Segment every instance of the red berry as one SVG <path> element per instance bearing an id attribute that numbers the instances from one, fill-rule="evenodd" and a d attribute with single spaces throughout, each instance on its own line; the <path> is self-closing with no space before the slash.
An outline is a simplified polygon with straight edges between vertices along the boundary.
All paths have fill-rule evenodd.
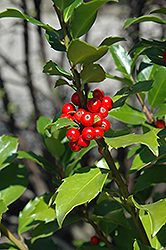
<path id="1" fill-rule="evenodd" d="M 156 125 L 157 128 L 159 128 L 163 129 L 165 126 L 165 121 L 161 119 L 159 120 L 157 120 Z"/>
<path id="2" fill-rule="evenodd" d="M 76 105 L 76 106 L 80 106 L 81 105 L 80 98 L 79 94 L 76 92 L 72 95 L 71 99 L 72 103 Z"/>
<path id="3" fill-rule="evenodd" d="M 96 112 L 99 111 L 99 110 L 101 106 L 101 101 L 95 98 L 92 98 L 88 100 L 87 105 L 88 110 L 92 112 Z"/>
<path id="4" fill-rule="evenodd" d="M 74 120 L 74 117 L 71 115 L 67 113 L 65 113 L 61 115 L 60 118 L 66 118 L 72 120 Z"/>
<path id="5" fill-rule="evenodd" d="M 81 123 L 82 116 L 86 111 L 83 109 L 79 109 L 75 112 L 74 117 L 74 119 L 79 123 Z"/>
<path id="6" fill-rule="evenodd" d="M 95 131 L 93 127 L 85 127 L 82 131 L 82 136 L 87 140 L 92 140 L 95 136 Z"/>
<path id="7" fill-rule="evenodd" d="M 103 137 L 104 133 L 103 129 L 100 127 L 96 127 L 94 128 L 95 130 L 95 135 L 94 139 L 97 140 L 101 139 Z"/>
<path id="8" fill-rule="evenodd" d="M 94 121 L 94 115 L 93 114 L 89 112 L 85 112 L 82 116 L 82 119 L 81 120 L 83 125 L 85 126 L 89 126 L 93 125 Z"/>
<path id="9" fill-rule="evenodd" d="M 101 127 L 104 131 L 105 132 L 109 130 L 111 125 L 109 121 L 107 119 L 103 119 L 101 126 Z"/>
<path id="10" fill-rule="evenodd" d="M 103 91 L 99 89 L 95 89 L 93 92 L 93 97 L 100 100 L 101 102 L 102 100 L 105 95 Z"/>
<path id="11" fill-rule="evenodd" d="M 87 148 L 89 146 L 90 142 L 90 141 L 85 139 L 81 134 L 77 142 L 77 145 L 81 148 Z"/>
<path id="12" fill-rule="evenodd" d="M 101 126 L 103 118 L 102 114 L 98 113 L 94 113 L 94 118 L 98 118 L 99 119 L 96 123 L 95 121 L 93 125 L 96 127 Z"/>
<path id="13" fill-rule="evenodd" d="M 75 109 L 74 105 L 70 103 L 67 103 L 63 105 L 62 109 L 62 113 L 67 113 L 75 111 Z"/>
<path id="14" fill-rule="evenodd" d="M 92 245 L 98 245 L 100 240 L 98 236 L 95 235 L 91 237 L 91 241 L 90 239 Z"/>
<path id="15" fill-rule="evenodd" d="M 163 59 L 166 63 L 166 51 L 163 51 Z"/>
<path id="16" fill-rule="evenodd" d="M 101 150 L 98 146 L 98 152 L 102 155 L 103 155 Z"/>
<path id="17" fill-rule="evenodd" d="M 80 135 L 80 131 L 79 133 L 78 129 L 72 128 L 70 128 L 67 132 L 66 134 L 68 139 L 73 142 L 74 142 L 78 141 Z"/>
<path id="18" fill-rule="evenodd" d="M 107 96 L 104 96 L 103 100 L 102 101 L 102 105 L 105 105 L 109 111 L 112 107 L 113 105 L 113 102 L 111 98 Z"/>
<path id="19" fill-rule="evenodd" d="M 103 118 L 107 117 L 108 113 L 108 110 L 106 106 L 105 105 L 101 105 L 99 112 L 103 117 Z"/>
<path id="20" fill-rule="evenodd" d="M 76 142 L 71 142 L 70 140 L 69 145 L 72 151 L 77 152 L 81 150 L 81 149 L 77 144 Z"/>

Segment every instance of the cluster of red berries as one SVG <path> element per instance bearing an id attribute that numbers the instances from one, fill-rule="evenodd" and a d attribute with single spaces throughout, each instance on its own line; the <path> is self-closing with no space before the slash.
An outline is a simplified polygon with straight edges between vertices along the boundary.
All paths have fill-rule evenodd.
<path id="1" fill-rule="evenodd" d="M 72 103 L 67 103 L 63 105 L 62 110 L 62 114 L 59 118 L 67 118 L 72 120 L 79 124 L 79 128 L 69 128 L 66 135 L 69 140 L 69 145 L 72 151 L 77 152 L 83 148 L 88 147 L 92 139 L 97 140 L 101 139 L 106 131 L 108 131 L 110 127 L 110 122 L 106 119 L 108 112 L 113 106 L 113 102 L 111 98 L 105 95 L 103 91 L 99 89 L 95 89 L 93 92 L 93 97 L 87 101 L 86 109 L 81 108 L 81 102 L 79 94 L 76 92 L 72 95 L 71 99 Z M 74 105 L 78 106 L 77 111 Z"/>

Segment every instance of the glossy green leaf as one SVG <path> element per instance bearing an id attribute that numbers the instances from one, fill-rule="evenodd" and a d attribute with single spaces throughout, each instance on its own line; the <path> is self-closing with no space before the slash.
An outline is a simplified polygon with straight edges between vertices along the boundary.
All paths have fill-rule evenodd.
<path id="1" fill-rule="evenodd" d="M 37 121 L 37 130 L 38 132 L 41 136 L 43 140 L 44 143 L 45 136 L 46 134 L 45 127 L 52 122 L 52 119 L 42 116 L 41 115 Z"/>
<path id="2" fill-rule="evenodd" d="M 51 163 L 46 160 L 46 159 L 39 155 L 37 155 L 33 152 L 29 151 L 29 152 L 22 151 L 18 151 L 17 154 L 17 158 L 20 159 L 26 159 L 31 160 L 35 162 L 41 166 L 44 170 L 50 173 L 55 173 L 56 171 L 55 167 L 51 165 Z"/>
<path id="3" fill-rule="evenodd" d="M 71 5 L 64 9 L 63 16 L 65 22 L 67 22 L 71 16 L 74 9 L 76 7 L 82 3 L 83 3 L 83 0 L 74 0 L 74 1 Z"/>
<path id="4" fill-rule="evenodd" d="M 47 73 L 49 75 L 57 75 L 62 76 L 68 79 L 68 80 L 72 80 L 72 76 L 67 72 L 64 70 L 59 66 L 51 60 L 49 61 L 45 64 L 43 69 L 43 73 Z"/>
<path id="5" fill-rule="evenodd" d="M 0 249 L 3 250 L 19 250 L 19 248 L 15 246 L 15 244 L 11 242 L 7 243 L 4 243 L 0 244 Z"/>
<path id="6" fill-rule="evenodd" d="M 86 83 L 99 82 L 103 81 L 105 78 L 105 73 L 102 67 L 98 64 L 91 63 L 91 64 L 86 65 L 83 69 L 80 74 L 80 76 L 82 79 L 82 83 L 84 84 Z"/>
<path id="7" fill-rule="evenodd" d="M 48 207 L 49 200 L 52 194 L 46 194 L 40 197 L 36 197 L 33 201 L 31 199 L 24 208 L 19 214 L 19 218 L 18 233 L 21 234 L 27 231 L 32 228 L 37 224 L 42 221 L 47 222 L 47 223 L 55 220 L 56 216 L 55 211 L 56 210 L 51 207 Z"/>
<path id="8" fill-rule="evenodd" d="M 39 250 L 37 249 L 44 250 L 48 249 L 51 250 L 57 250 L 59 249 L 56 244 L 53 240 L 54 239 L 48 238 L 44 238 L 46 239 L 39 239 L 32 244 L 33 243 L 29 240 L 25 240 L 25 242 L 30 250 Z"/>
<path id="9" fill-rule="evenodd" d="M 0 219 L 1 221 L 2 214 L 5 213 L 8 209 L 6 205 L 2 199 L 0 199 Z"/>
<path id="10" fill-rule="evenodd" d="M 148 95 L 148 99 L 149 103 L 153 108 L 158 107 L 162 104 L 164 103 L 166 94 L 166 67 L 160 66 L 158 66 L 158 69 L 156 66 L 156 70 L 153 75 L 154 82 L 153 84 L 153 88 L 149 91 Z"/>
<path id="11" fill-rule="evenodd" d="M 151 75 L 154 65 L 150 63 L 150 60 L 146 58 L 146 59 L 143 60 L 140 64 L 137 74 L 137 80 L 140 81 L 150 80 L 151 79 Z"/>
<path id="12" fill-rule="evenodd" d="M 39 21 L 27 15 L 16 9 L 10 8 L 6 8 L 8 9 L 0 13 L 0 18 L 2 18 L 11 17 L 24 19 L 31 23 L 40 27 L 46 30 L 56 33 L 56 30 L 52 27 L 48 25 L 46 25 Z"/>
<path id="13" fill-rule="evenodd" d="M 132 163 L 132 165 L 128 173 L 129 174 L 131 174 L 137 171 L 138 171 L 144 167 L 157 160 L 156 159 L 156 158 L 153 153 L 152 153 L 148 147 L 143 147 L 139 153 L 137 154 Z"/>
<path id="14" fill-rule="evenodd" d="M 56 139 L 53 136 L 45 138 L 45 144 L 47 149 L 52 155 L 52 156 L 56 158 L 61 156 L 64 152 L 65 151 L 65 147 L 61 141 L 57 139 Z"/>
<path id="15" fill-rule="evenodd" d="M 28 171 L 26 167 L 20 164 L 16 163 L 13 163 L 11 164 L 2 170 L 0 172 L 0 200 L 3 200 L 6 205 L 7 206 L 8 206 L 20 197 L 24 191 L 25 191 L 29 181 L 28 178 Z"/>
<path id="16" fill-rule="evenodd" d="M 59 225 L 62 226 L 63 221 L 68 213 L 75 207 L 90 201 L 95 198 L 102 189 L 107 177 L 107 174 L 103 174 L 100 170 L 99 168 L 93 168 L 89 171 L 84 173 L 75 174 L 72 176 L 65 178 L 63 184 L 58 188 L 57 192 L 56 203 L 56 210 L 57 220 Z"/>
<path id="17" fill-rule="evenodd" d="M 69 60 L 75 64 L 81 63 L 85 64 L 89 64 L 94 62 L 98 60 L 103 56 L 105 55 L 108 50 L 108 46 L 104 46 L 97 48 L 85 42 L 78 39 L 75 39 L 70 43 L 67 54 Z"/>
<path id="18" fill-rule="evenodd" d="M 157 139 L 158 137 L 154 131 L 150 131 L 142 135 L 136 134 L 128 134 L 126 135 L 113 138 L 106 138 L 106 142 L 112 147 L 115 148 L 126 147 L 130 145 L 137 144 L 139 143 L 145 145 L 151 150 L 154 155 L 158 156 L 158 147 L 159 145 Z"/>
<path id="19" fill-rule="evenodd" d="M 88 32 L 89 28 L 90 29 L 94 22 L 96 18 L 98 9 L 104 4 L 110 1 L 108 0 L 95 0 L 85 3 L 84 2 L 74 9 L 74 10 L 71 16 L 70 23 L 70 30 L 71 34 L 74 39 L 79 37 L 83 35 Z M 118 0 L 114 0 L 112 1 L 118 2 Z"/>
<path id="20" fill-rule="evenodd" d="M 71 126 L 78 127 L 78 124 L 75 122 L 67 118 L 59 118 L 56 122 L 52 123 L 49 124 L 45 126 L 45 130 L 47 130 L 51 128 L 52 127 L 54 127 L 54 130 L 58 130 L 63 128 L 67 126 Z"/>
<path id="21" fill-rule="evenodd" d="M 55 83 L 54 89 L 55 88 L 59 86 L 65 85 L 69 85 L 70 87 L 70 84 L 64 79 L 58 79 Z"/>
<path id="22" fill-rule="evenodd" d="M 17 152 L 18 144 L 18 138 L 9 136 L 7 136 L 4 135 L 0 137 L 0 170 L 1 170 L 10 164 L 15 157 L 15 153 Z"/>
<path id="23" fill-rule="evenodd" d="M 159 183 L 166 183 L 166 166 L 164 165 L 154 165 L 149 168 L 145 169 L 141 174 L 136 180 L 136 185 L 134 187 L 134 192 L 142 191 L 143 190 L 147 188 L 151 185 L 153 185 Z"/>
<path id="24" fill-rule="evenodd" d="M 93 140 L 89 143 L 91 144 L 86 148 L 82 149 L 81 150 L 77 155 L 76 159 L 70 163 L 68 164 L 67 165 L 65 172 L 65 176 L 68 176 L 72 174 L 72 172 L 76 165 L 82 158 L 87 152 L 90 152 L 88 151 L 97 145 L 95 140 Z"/>
<path id="25" fill-rule="evenodd" d="M 66 49 L 65 45 L 60 42 L 60 40 L 63 40 L 63 35 L 62 30 L 58 30 L 57 33 L 52 32 L 50 31 L 46 31 L 45 36 L 48 42 L 51 46 L 51 48 L 52 48 L 57 51 L 61 51 L 65 52 L 66 50 Z"/>
<path id="26" fill-rule="evenodd" d="M 109 115 L 117 119 L 122 122 L 129 124 L 134 124 L 132 125 L 140 124 L 146 121 L 146 116 L 141 112 L 132 107 L 126 103 L 121 107 L 116 109 L 113 109 L 109 111 Z"/>
<path id="27" fill-rule="evenodd" d="M 127 40 L 123 37 L 108 37 L 106 38 L 105 38 L 99 46 L 99 47 L 105 45 L 109 46 L 108 47 L 114 44 L 115 43 L 122 41 L 126 41 Z"/>
<path id="28" fill-rule="evenodd" d="M 166 20 L 163 19 L 156 16 L 143 16 L 139 17 L 129 18 L 125 23 L 123 29 L 124 27 L 124 29 L 133 24 L 139 23 L 141 22 L 145 22 L 149 21 L 158 23 L 162 24 L 166 24 Z"/>
<path id="29" fill-rule="evenodd" d="M 62 11 L 74 2 L 74 0 L 52 0 L 56 6 L 58 6 L 60 9 Z"/>
<path id="30" fill-rule="evenodd" d="M 60 229 L 58 224 L 56 220 L 52 221 L 47 223 L 45 222 L 40 223 L 33 231 L 32 238 L 31 242 L 34 243 L 37 239 L 41 238 L 45 238 L 50 236 L 54 234 L 54 233 Z M 71 224 L 80 220 L 82 219 L 79 216 L 75 215 L 69 214 L 66 218 L 63 224 L 63 227 L 67 226 Z"/>
<path id="31" fill-rule="evenodd" d="M 157 9 L 150 12 L 152 13 L 156 13 L 165 14 L 166 16 L 166 8 L 161 6 L 160 9 Z"/>
<path id="32" fill-rule="evenodd" d="M 160 229 L 166 222 L 166 199 L 163 199 L 153 203 L 152 204 L 140 205 L 132 198 L 133 202 L 138 209 L 146 211 L 149 215 L 151 223 L 151 237 L 154 237 Z"/>
<path id="33" fill-rule="evenodd" d="M 161 118 L 166 115 L 166 103 L 162 103 L 164 104 L 161 104 L 159 109 L 154 116 L 154 117 L 158 117 Z"/>
<path id="34" fill-rule="evenodd" d="M 140 241 L 135 240 L 133 246 L 133 250 L 155 250 L 155 249 L 143 244 L 144 243 L 138 242 Z"/>
<path id="35" fill-rule="evenodd" d="M 129 54 L 128 53 L 122 46 L 118 45 L 112 45 L 109 50 L 112 55 L 112 56 L 117 67 L 116 71 L 117 70 L 119 71 L 124 75 L 122 76 L 126 77 L 130 78 L 131 76 L 131 70 L 132 60 Z"/>
<path id="36" fill-rule="evenodd" d="M 130 86 L 134 85 L 133 84 L 133 80 L 131 79 L 125 78 L 124 76 L 124 78 L 112 75 L 111 75 L 108 73 L 106 73 L 106 77 L 109 78 L 122 82 L 127 85 Z"/>

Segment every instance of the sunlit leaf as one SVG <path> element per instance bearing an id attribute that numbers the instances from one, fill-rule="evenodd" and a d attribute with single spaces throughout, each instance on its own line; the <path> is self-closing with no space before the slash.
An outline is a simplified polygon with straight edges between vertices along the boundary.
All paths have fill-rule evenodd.
<path id="1" fill-rule="evenodd" d="M 65 178 L 63 184 L 58 188 L 57 192 L 58 192 L 56 199 L 56 210 L 57 220 L 59 225 L 62 226 L 63 221 L 68 213 L 75 207 L 90 201 L 95 198 L 102 189 L 107 177 L 107 174 L 103 174 L 100 170 L 99 168 L 93 168 L 89 171 L 84 173 L 73 174 L 75 175 Z"/>
<path id="2" fill-rule="evenodd" d="M 139 17 L 129 18 L 125 23 L 123 28 L 125 29 L 126 28 L 131 25 L 136 23 L 145 22 L 149 21 L 158 23 L 162 24 L 166 24 L 166 20 L 163 19 L 156 16 L 143 16 Z"/>

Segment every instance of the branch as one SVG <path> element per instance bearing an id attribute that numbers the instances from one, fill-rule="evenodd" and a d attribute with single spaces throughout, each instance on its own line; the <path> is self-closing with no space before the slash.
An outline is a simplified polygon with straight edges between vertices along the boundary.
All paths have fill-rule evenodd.
<path id="1" fill-rule="evenodd" d="M 28 250 L 27 246 L 24 246 L 23 243 L 22 243 L 7 229 L 1 222 L 0 225 L 0 230 L 3 234 L 5 236 L 12 242 L 21 250 Z"/>

